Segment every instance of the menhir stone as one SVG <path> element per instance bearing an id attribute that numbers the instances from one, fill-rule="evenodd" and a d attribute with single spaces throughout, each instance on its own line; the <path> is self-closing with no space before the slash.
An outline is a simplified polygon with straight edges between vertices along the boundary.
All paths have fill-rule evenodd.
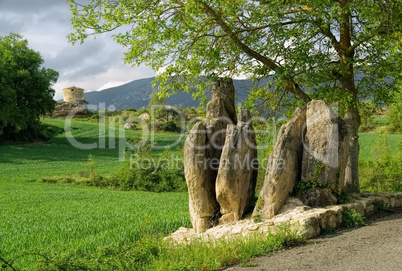
<path id="1" fill-rule="evenodd" d="M 194 126 L 184 144 L 184 169 L 189 195 L 189 208 L 192 225 L 196 232 L 202 232 L 211 227 L 214 223 L 210 219 L 219 208 L 218 204 L 215 197 L 215 182 L 216 174 L 211 168 L 211 155 L 208 144 L 206 125 L 204 122 L 198 122 Z"/>
<path id="2" fill-rule="evenodd" d="M 328 188 L 320 189 L 322 188 L 311 188 L 306 191 L 300 195 L 300 199 L 304 204 L 314 208 L 321 207 L 323 207 L 336 204 L 337 203 L 337 199 L 333 196 L 330 189 Z"/>
<path id="3" fill-rule="evenodd" d="M 211 95 L 211 101 L 209 101 L 206 107 L 206 118 L 209 119 L 220 118 L 218 119 L 228 118 L 229 122 L 236 123 L 236 116 L 234 100 L 235 98 L 235 90 L 233 84 L 233 80 L 228 78 L 220 78 L 212 84 Z"/>
<path id="4" fill-rule="evenodd" d="M 217 200 L 220 205 L 220 211 L 222 215 L 219 221 L 222 224 L 239 220 L 252 199 L 253 199 L 258 168 L 256 142 L 254 130 L 251 125 L 251 116 L 248 110 L 241 110 L 239 113 L 239 122 L 237 126 L 233 125 L 228 125 L 226 131 L 226 138 L 220 159 L 220 163 L 216 183 L 216 194 Z"/>
<path id="5" fill-rule="evenodd" d="M 216 199 L 215 187 L 216 177 L 218 173 L 219 161 L 225 140 L 225 133 L 227 125 L 235 123 L 236 119 L 234 101 L 235 90 L 231 79 L 220 79 L 212 85 L 211 95 L 212 99 L 207 103 L 207 109 L 206 120 L 198 123 L 193 127 L 184 145 L 184 153 L 185 175 L 189 193 L 189 201 L 190 215 L 193 227 L 196 232 L 202 232 L 214 225 L 215 214 L 219 213 L 219 205 Z"/>
<path id="6" fill-rule="evenodd" d="M 292 190 L 296 182 L 300 180 L 301 170 L 301 161 L 303 149 L 302 140 L 302 132 L 306 119 L 306 108 L 297 108 L 293 116 L 290 121 L 282 126 L 278 134 L 277 141 L 269 157 L 268 164 L 263 187 L 260 192 L 260 198 L 258 201 L 253 213 L 253 217 L 259 216 L 262 219 L 267 219 L 271 218 L 276 214 L 287 198 Z"/>
<path id="7" fill-rule="evenodd" d="M 307 104 L 305 134 L 303 142 L 303 148 L 302 171 L 301 180 L 306 181 L 314 181 L 327 186 L 338 192 L 342 191 L 342 186 L 339 182 L 340 165 L 342 160 L 343 149 L 345 145 L 344 140 L 344 126 L 343 121 L 323 100 L 313 100 Z"/>

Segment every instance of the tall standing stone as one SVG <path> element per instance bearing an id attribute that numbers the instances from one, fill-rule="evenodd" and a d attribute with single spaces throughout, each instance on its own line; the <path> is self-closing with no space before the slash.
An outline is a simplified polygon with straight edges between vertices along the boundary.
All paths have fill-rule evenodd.
<path id="1" fill-rule="evenodd" d="M 253 213 L 253 217 L 259 216 L 263 219 L 267 219 L 271 218 L 276 214 L 287 198 L 298 180 L 300 180 L 301 172 L 301 163 L 303 151 L 302 138 L 302 133 L 306 118 L 306 108 L 297 108 L 293 116 L 290 121 L 282 126 L 278 134 L 277 141 L 269 157 L 267 169 L 262 190 L 260 192 L 260 198 L 258 201 Z"/>
<path id="2" fill-rule="evenodd" d="M 226 137 L 225 144 L 223 148 L 216 182 L 216 194 L 222 216 L 219 220 L 220 224 L 236 221 L 240 219 L 245 209 L 253 198 L 255 189 L 258 165 L 257 160 L 257 155 L 256 142 L 254 130 L 251 125 L 251 116 L 247 109 L 239 111 L 239 122 L 237 126 L 233 125 L 228 125 L 226 131 Z"/>
<path id="3" fill-rule="evenodd" d="M 212 99 L 207 103 L 207 109 L 206 120 L 198 123 L 193 127 L 184 145 L 184 153 L 185 175 L 189 193 L 189 203 L 190 215 L 193 227 L 198 232 L 202 232 L 214 225 L 214 216 L 219 210 L 219 205 L 216 200 L 215 185 L 221 154 L 225 139 L 225 133 L 227 125 L 235 123 L 236 119 L 234 103 L 235 90 L 231 79 L 220 79 L 212 85 L 211 95 Z"/>
<path id="4" fill-rule="evenodd" d="M 343 121 L 323 100 L 313 100 L 307 104 L 306 119 L 306 131 L 303 143 L 304 148 L 303 150 L 302 173 L 301 180 L 308 181 L 315 179 L 318 183 L 325 184 L 332 188 L 339 193 L 342 189 L 342 184 L 339 179 L 340 175 L 340 165 L 343 158 L 344 139 L 345 131 Z"/>
<path id="5" fill-rule="evenodd" d="M 197 232 L 201 232 L 212 226 L 210 219 L 219 208 L 218 204 L 215 197 L 215 175 L 213 170 L 211 170 L 209 162 L 211 158 L 211 156 L 207 142 L 207 128 L 204 122 L 198 122 L 190 132 L 188 137 L 185 142 L 184 147 L 184 166 L 185 178 L 187 183 L 189 195 L 189 206 L 190 216 L 193 227 Z"/>

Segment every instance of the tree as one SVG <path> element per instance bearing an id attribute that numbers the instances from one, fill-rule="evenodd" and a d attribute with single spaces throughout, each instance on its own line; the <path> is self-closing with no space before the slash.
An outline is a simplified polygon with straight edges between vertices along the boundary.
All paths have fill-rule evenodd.
<path id="1" fill-rule="evenodd" d="M 91 0 L 89 4 L 82 5 L 72 0 L 68 0 L 73 14 L 72 25 L 76 31 L 68 36 L 72 42 L 83 41 L 90 36 L 120 28 L 113 38 L 127 49 L 124 61 L 134 64 L 145 63 L 157 71 L 164 67 L 164 72 L 157 77 L 165 94 L 180 88 L 190 92 L 192 85 L 197 85 L 196 97 L 201 97 L 209 85 L 209 80 L 197 80 L 202 76 L 208 79 L 224 76 L 232 77 L 242 75 L 255 79 L 271 76 L 275 79 L 270 91 L 255 90 L 252 95 L 272 101 L 271 106 L 285 101 L 289 94 L 305 103 L 314 98 L 323 99 L 329 103 L 338 102 L 346 124 L 349 147 L 349 157 L 343 172 L 348 191 L 359 191 L 357 168 L 359 147 L 357 138 L 360 121 L 358 110 L 359 99 L 370 97 L 377 102 L 388 102 L 393 90 L 393 82 L 400 81 L 402 8 L 400 0 L 216 0 L 153 0 L 145 1 Z M 385 76 L 391 76 L 395 81 L 384 80 Z"/>
<path id="2" fill-rule="evenodd" d="M 151 112 L 151 116 L 153 120 L 161 118 L 166 118 L 166 114 L 167 114 L 165 106 L 166 102 L 165 101 L 165 97 L 161 96 L 156 92 L 155 92 L 153 93 L 152 93 L 150 98 L 151 98 L 149 103 L 148 106 Z"/>
<path id="3" fill-rule="evenodd" d="M 399 92 L 395 93 L 394 98 L 390 106 L 389 116 L 389 120 L 392 127 L 396 132 L 402 132 L 402 85 L 400 85 L 399 88 Z"/>
<path id="4" fill-rule="evenodd" d="M 9 140 L 32 139 L 40 137 L 40 116 L 52 111 L 54 109 L 55 103 L 53 99 L 54 91 L 50 86 L 57 81 L 58 75 L 56 71 L 42 67 L 43 61 L 39 53 L 29 48 L 27 40 L 23 40 L 21 36 L 16 34 L 11 34 L 8 36 L 0 36 L 0 140 Z"/>

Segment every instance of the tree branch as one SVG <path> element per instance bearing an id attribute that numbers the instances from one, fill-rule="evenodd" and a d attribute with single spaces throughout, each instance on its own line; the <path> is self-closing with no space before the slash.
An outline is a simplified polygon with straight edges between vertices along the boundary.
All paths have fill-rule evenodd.
<path id="1" fill-rule="evenodd" d="M 383 25 L 387 22 L 389 22 L 389 19 L 387 18 L 378 25 L 374 31 L 361 39 L 357 41 L 348 49 L 347 54 L 352 52 L 359 46 L 363 43 L 368 41 L 379 34 L 380 31 Z"/>
<path id="2" fill-rule="evenodd" d="M 223 20 L 221 16 L 213 9 L 209 5 L 202 1 L 201 2 L 204 9 L 205 13 L 212 17 L 219 26 L 226 32 L 228 36 L 235 44 L 239 48 L 245 53 L 251 57 L 259 61 L 272 70 L 278 72 L 280 67 L 270 59 L 253 50 L 241 41 L 237 35 L 232 30 Z M 312 100 L 300 87 L 292 78 L 286 77 L 288 78 L 284 78 L 286 82 L 284 88 L 288 91 L 292 93 L 297 97 L 307 103 Z"/>

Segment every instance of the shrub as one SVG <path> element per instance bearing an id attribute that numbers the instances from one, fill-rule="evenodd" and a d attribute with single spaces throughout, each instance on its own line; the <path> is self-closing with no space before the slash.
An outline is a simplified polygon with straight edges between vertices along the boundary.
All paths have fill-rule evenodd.
<path id="1" fill-rule="evenodd" d="M 397 132 L 402 132 L 402 87 L 400 87 L 400 91 L 395 93 L 394 96 L 394 100 L 390 107 L 389 117 L 390 123 L 393 129 Z"/>
<path id="2" fill-rule="evenodd" d="M 181 126 L 177 121 L 173 120 L 171 121 L 155 121 L 153 125 L 154 125 L 154 130 L 158 132 L 169 132 L 180 133 L 181 131 Z"/>
<path id="3" fill-rule="evenodd" d="M 361 227 L 367 225 L 367 223 L 366 218 L 359 213 L 354 210 L 348 209 L 347 209 L 342 212 L 342 227 L 348 228 L 352 228 Z"/>
<path id="4" fill-rule="evenodd" d="M 157 156 L 151 152 L 151 147 L 149 143 L 135 150 L 127 150 L 126 153 L 131 156 L 115 176 L 113 176 L 111 182 L 112 184 L 125 190 L 134 190 L 160 192 L 186 191 L 186 184 L 184 176 L 184 164 L 181 158 L 172 155 L 168 148 L 161 154 Z"/>
<path id="5" fill-rule="evenodd" d="M 157 192 L 179 192 L 186 191 L 187 188 L 184 176 L 184 168 L 183 159 L 170 155 L 170 152 L 167 150 L 158 156 L 151 155 L 151 149 L 150 144 L 147 144 L 136 150 L 122 166 L 120 170 L 114 175 L 105 177 L 97 174 L 95 170 L 96 167 L 94 157 L 90 155 L 85 166 L 87 170 L 78 172 L 78 174 L 73 176 L 59 177 L 45 177 L 41 178 L 42 182 L 63 184 L 70 183 L 118 189 L 127 190 L 133 190 Z"/>

